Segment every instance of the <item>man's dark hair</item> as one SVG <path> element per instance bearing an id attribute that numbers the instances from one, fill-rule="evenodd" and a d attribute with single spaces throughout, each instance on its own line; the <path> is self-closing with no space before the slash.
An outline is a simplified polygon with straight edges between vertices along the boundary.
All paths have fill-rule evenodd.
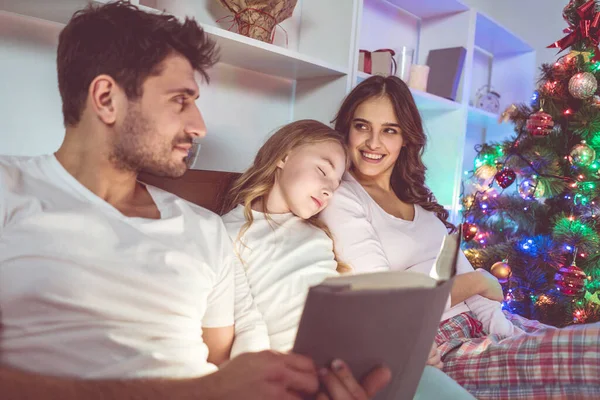
<path id="1" fill-rule="evenodd" d="M 142 95 L 142 84 L 150 76 L 158 74 L 161 62 L 172 53 L 179 53 L 188 59 L 193 67 L 208 81 L 207 70 L 217 62 L 218 56 L 215 44 L 193 19 L 186 18 L 183 23 L 171 15 L 146 13 L 127 2 L 119 1 L 102 5 L 92 5 L 75 13 L 72 18 L 60 34 L 57 57 L 58 82 L 63 105 L 63 115 L 65 126 L 74 126 L 80 121 L 91 82 L 99 75 L 104 74 L 111 76 L 124 90 L 129 99 L 135 100 Z"/>

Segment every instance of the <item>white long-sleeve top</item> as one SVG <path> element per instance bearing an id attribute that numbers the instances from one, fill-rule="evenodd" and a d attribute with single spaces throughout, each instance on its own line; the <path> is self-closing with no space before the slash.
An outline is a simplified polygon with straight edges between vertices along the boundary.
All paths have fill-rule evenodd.
<path id="1" fill-rule="evenodd" d="M 243 302 L 239 299 L 245 297 L 248 285 L 255 304 L 266 325 L 271 349 L 284 352 L 292 349 L 309 287 L 322 283 L 325 278 L 337 275 L 332 241 L 322 230 L 311 225 L 293 214 L 272 214 L 270 222 L 262 212 L 253 212 L 254 221 L 250 227 L 242 236 L 240 242 L 237 238 L 242 227 L 246 222 L 242 206 L 239 206 L 221 218 L 244 267 L 236 270 L 236 299 L 234 307 L 236 324 L 236 338 L 234 344 L 237 353 L 245 351 L 254 351 L 265 344 L 265 340 L 257 330 L 250 328 L 254 323 L 245 323 L 246 333 L 243 343 L 239 343 L 238 332 L 240 320 L 251 321 L 255 318 L 249 315 L 253 307 L 246 302 L 247 311 L 242 310 Z"/>
<path id="2" fill-rule="evenodd" d="M 360 273 L 394 269 L 415 271 L 429 275 L 444 238 L 447 233 L 445 226 L 434 214 L 415 204 L 414 221 L 404 220 L 393 216 L 384 211 L 349 173 L 345 173 L 340 186 L 321 215 L 322 220 L 327 224 L 333 235 L 339 258 Z M 464 312 L 472 311 L 483 325 L 486 332 L 510 337 L 518 331 L 502 312 L 501 303 L 476 295 L 450 308 L 450 298 L 441 320 L 444 320 Z M 474 270 L 464 254 L 460 251 L 457 267 L 457 274 L 467 273 Z"/>

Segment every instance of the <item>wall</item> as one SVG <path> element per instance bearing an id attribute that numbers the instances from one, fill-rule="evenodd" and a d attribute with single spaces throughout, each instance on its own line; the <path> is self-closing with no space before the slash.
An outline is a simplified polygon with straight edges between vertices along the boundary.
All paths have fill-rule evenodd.
<path id="1" fill-rule="evenodd" d="M 564 36 L 563 29 L 568 27 L 562 17 L 562 9 L 567 5 L 568 0 L 466 0 L 460 0 L 465 4 L 479 10 L 498 22 L 530 44 L 536 51 L 536 67 L 546 62 L 552 62 L 556 59 L 557 49 L 546 49 L 547 46 Z"/>
<path id="2" fill-rule="evenodd" d="M 59 146 L 64 136 L 64 130 L 62 122 L 61 103 L 58 89 L 55 64 L 57 39 L 60 26 L 35 19 L 24 25 L 19 19 L 0 13 L 0 94 L 0 154 L 21 155 L 37 155 L 55 151 Z"/>
<path id="3" fill-rule="evenodd" d="M 60 95 L 58 89 L 56 70 L 56 46 L 62 25 L 33 18 L 28 18 L 0 11 L 0 105 L 0 154 L 29 156 L 52 153 L 58 149 L 64 137 Z M 218 64 L 211 72 L 211 85 L 201 84 L 201 96 L 197 103 L 205 118 L 208 132 L 193 168 L 230 171 L 242 171 L 246 169 L 260 147 L 273 130 L 289 122 L 291 118 L 293 81 L 235 68 L 225 64 Z M 258 118 L 266 109 L 269 113 L 269 118 Z M 241 102 L 245 107 L 234 107 Z"/>
<path id="4" fill-rule="evenodd" d="M 33 155 L 56 151 L 63 137 L 63 130 L 59 94 L 57 89 L 55 65 L 55 51 L 58 29 L 55 25 L 41 21 L 37 22 L 30 20 L 26 23 L 0 11 L 0 111 L 0 154 Z M 255 113 L 261 113 L 276 106 L 283 116 L 290 104 L 285 101 L 293 90 L 292 82 L 263 77 L 258 74 L 249 74 L 243 83 L 231 78 L 236 75 L 229 67 L 215 73 L 222 79 L 216 79 L 206 91 L 207 96 L 201 98 L 200 103 L 214 136 L 207 138 L 207 145 L 212 144 L 214 148 L 225 139 L 232 128 L 231 122 L 236 121 L 242 126 Z M 565 24 L 560 14 L 567 0 L 462 0 L 468 5 L 476 7 L 522 37 L 536 48 L 538 63 L 555 60 L 556 49 L 545 49 L 546 45 L 561 37 Z M 265 87 L 271 96 L 263 96 L 258 102 L 248 101 L 246 110 L 217 110 L 215 103 L 210 101 L 209 97 L 219 96 L 220 104 L 229 96 L 233 98 L 235 94 L 227 87 L 233 82 L 243 85 L 251 91 Z M 367 7 L 367 12 L 383 9 L 384 5 L 376 5 L 376 0 L 364 0 L 375 7 Z M 256 128 L 266 136 L 274 127 L 261 126 Z M 261 143 L 253 143 L 246 148 L 248 152 L 254 152 Z M 216 152 L 212 158 L 223 161 L 225 154 Z M 243 169 L 245 165 L 236 165 L 234 169 Z M 277 125 L 285 123 L 287 118 L 283 118 Z M 360 43 L 366 47 L 371 43 Z"/>

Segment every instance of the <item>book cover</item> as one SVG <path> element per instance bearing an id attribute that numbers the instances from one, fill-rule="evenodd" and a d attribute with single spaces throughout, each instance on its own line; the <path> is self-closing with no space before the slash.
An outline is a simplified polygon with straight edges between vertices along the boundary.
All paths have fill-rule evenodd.
<path id="1" fill-rule="evenodd" d="M 314 358 L 317 367 L 326 366 L 336 357 L 345 361 L 359 380 L 375 367 L 385 365 L 392 369 L 391 383 L 374 398 L 378 400 L 412 399 L 414 395 L 424 368 L 453 283 L 460 242 L 460 232 L 445 237 L 442 247 L 429 276 L 419 273 L 407 271 L 393 271 L 351 275 L 329 278 L 322 283 L 310 289 L 301 319 L 293 351 Z"/>

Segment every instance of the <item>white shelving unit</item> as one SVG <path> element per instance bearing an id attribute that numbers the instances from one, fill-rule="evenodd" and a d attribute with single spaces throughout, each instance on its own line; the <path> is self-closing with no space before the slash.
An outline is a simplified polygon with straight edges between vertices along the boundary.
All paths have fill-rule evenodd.
<path id="1" fill-rule="evenodd" d="M 178 17 L 193 16 L 220 47 L 221 61 L 211 73 L 211 85 L 201 87 L 199 103 L 209 130 L 195 168 L 215 170 L 240 171 L 246 168 L 268 135 L 281 125 L 300 118 L 313 118 L 329 124 L 344 96 L 368 75 L 357 71 L 358 49 L 400 48 L 407 45 L 415 50 L 414 63 L 425 64 L 429 50 L 461 46 L 467 50 L 456 102 L 412 89 L 429 137 L 425 160 L 428 170 L 427 183 L 444 206 L 456 213 L 463 166 L 473 162 L 470 151 L 475 143 L 508 134 L 512 128 L 496 126 L 497 116 L 473 107 L 475 93 L 483 84 L 490 84 L 501 94 L 502 108 L 514 102 L 527 101 L 534 87 L 535 55 L 531 47 L 492 19 L 456 0 L 299 0 L 292 16 L 277 28 L 274 44 L 265 43 L 236 34 L 226 16 L 230 13 L 213 0 L 131 0 L 148 12 L 166 11 Z M 18 43 L 17 54 L 23 47 L 26 61 L 43 46 L 45 54 L 52 54 L 60 30 L 76 10 L 85 6 L 91 0 L 61 0 L 37 1 L 5 0 L 0 5 L 0 25 L 9 29 L 0 29 L 0 52 L 4 42 L 14 52 L 13 43 Z M 47 109 L 59 110 L 55 80 L 42 88 L 30 88 L 29 92 L 50 92 L 49 100 L 33 104 L 43 113 Z M 57 138 L 53 143 L 60 142 L 63 126 L 37 126 L 35 121 L 25 120 L 24 131 L 38 131 L 42 128 Z M 5 108 L 0 111 L 0 117 L 11 118 L 18 113 L 16 109 Z M 17 85 L 27 87 L 27 77 L 14 73 Z M 43 64 L 46 69 L 54 61 L 46 55 Z M 49 77 L 55 71 L 44 71 Z M 46 153 L 56 150 L 48 147 Z"/>
<path id="2" fill-rule="evenodd" d="M 474 145 L 490 139 L 500 139 L 512 133 L 512 125 L 498 125 L 498 115 L 474 107 L 476 92 L 484 85 L 491 85 L 501 96 L 500 113 L 507 105 L 528 100 L 534 87 L 535 53 L 532 47 L 489 17 L 457 0 L 364 0 L 362 4 L 359 30 L 358 49 L 373 50 L 384 48 L 395 49 L 397 54 L 403 46 L 414 49 L 414 63 L 425 64 L 430 50 L 453 47 L 465 47 L 466 59 L 462 69 L 456 101 L 413 90 L 413 96 L 422 115 L 428 139 L 428 144 L 424 157 L 428 169 L 427 182 L 441 204 L 452 211 L 453 217 L 457 216 L 461 181 L 464 169 L 470 169 L 474 158 Z M 358 71 L 355 81 L 360 82 L 368 76 Z"/>
<path id="3" fill-rule="evenodd" d="M 424 112 L 440 110 L 456 110 L 460 108 L 461 104 L 454 101 L 437 96 L 429 93 L 414 89 L 410 90 L 420 111 Z M 357 70 L 357 82 L 358 84 L 372 75 Z"/>

